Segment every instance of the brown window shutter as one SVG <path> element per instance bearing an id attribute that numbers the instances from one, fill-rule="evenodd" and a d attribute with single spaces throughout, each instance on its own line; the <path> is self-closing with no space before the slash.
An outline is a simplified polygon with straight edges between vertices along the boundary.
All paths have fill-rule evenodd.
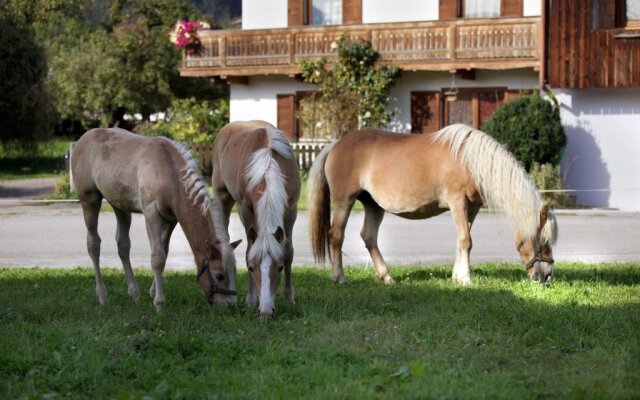
<path id="1" fill-rule="evenodd" d="M 501 0 L 501 16 L 505 17 L 509 16 L 512 17 L 523 17 L 523 0 Z"/>
<path id="2" fill-rule="evenodd" d="M 362 0 L 343 0 L 343 25 L 356 24 L 362 24 Z"/>
<path id="3" fill-rule="evenodd" d="M 304 24 L 304 7 L 303 2 L 308 0 L 288 0 L 288 27 L 295 26 L 299 26 Z"/>
<path id="4" fill-rule="evenodd" d="M 283 132 L 290 141 L 295 141 L 296 138 L 294 114 L 295 104 L 295 94 L 281 94 L 277 96 L 277 128 Z"/>
<path id="5" fill-rule="evenodd" d="M 419 92 L 411 92 L 411 133 L 428 133 L 437 131 L 440 127 L 440 106 L 441 104 L 439 91 L 423 91 Z"/>
<path id="6" fill-rule="evenodd" d="M 462 0 L 439 0 L 439 19 L 442 20 L 451 19 L 455 19 L 461 16 L 461 10 L 459 10 L 459 6 Z"/>

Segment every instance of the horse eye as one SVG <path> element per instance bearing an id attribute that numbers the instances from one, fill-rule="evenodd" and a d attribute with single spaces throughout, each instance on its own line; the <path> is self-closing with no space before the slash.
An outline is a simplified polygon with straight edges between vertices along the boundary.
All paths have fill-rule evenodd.
<path id="1" fill-rule="evenodd" d="M 278 268 L 278 272 L 282 272 L 284 268 L 284 266 L 279 266 Z"/>
<path id="2" fill-rule="evenodd" d="M 255 269 L 251 266 L 246 267 L 248 268 L 249 272 L 253 272 L 254 270 Z"/>
<path id="3" fill-rule="evenodd" d="M 216 280 L 220 281 L 224 280 L 224 275 L 222 274 L 216 274 L 215 276 Z"/>

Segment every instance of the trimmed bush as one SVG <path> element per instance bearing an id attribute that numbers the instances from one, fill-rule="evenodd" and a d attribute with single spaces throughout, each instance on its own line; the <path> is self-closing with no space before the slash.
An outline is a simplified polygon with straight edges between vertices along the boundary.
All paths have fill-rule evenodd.
<path id="1" fill-rule="evenodd" d="M 558 165 L 560 161 L 562 152 L 567 143 L 567 139 L 561 124 L 559 110 L 554 108 L 550 102 L 542 98 L 537 94 L 519 97 L 501 106 L 482 126 L 482 130 L 492 136 L 506 147 L 523 164 L 527 171 L 531 170 L 533 163 Z"/>

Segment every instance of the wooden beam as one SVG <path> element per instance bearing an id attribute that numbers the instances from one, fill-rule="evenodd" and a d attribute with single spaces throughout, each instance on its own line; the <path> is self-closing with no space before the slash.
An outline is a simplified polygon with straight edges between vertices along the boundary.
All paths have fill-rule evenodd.
<path id="1" fill-rule="evenodd" d="M 248 83 L 248 77 L 246 76 L 221 76 L 220 78 L 226 82 L 228 84 L 232 84 L 247 85 Z"/>
<path id="2" fill-rule="evenodd" d="M 475 80 L 476 78 L 476 69 L 471 68 L 473 69 L 462 69 L 458 70 L 455 72 L 457 77 L 462 79 L 469 80 Z"/>

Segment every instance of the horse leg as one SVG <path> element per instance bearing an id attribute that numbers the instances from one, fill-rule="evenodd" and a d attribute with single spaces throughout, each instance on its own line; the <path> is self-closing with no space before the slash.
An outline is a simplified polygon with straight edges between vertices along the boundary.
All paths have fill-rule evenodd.
<path id="1" fill-rule="evenodd" d="M 362 200 L 365 211 L 365 217 L 363 226 L 361 232 L 361 237 L 373 260 L 376 270 L 376 278 L 387 284 L 393 283 L 393 279 L 389 273 L 387 266 L 379 250 L 377 240 L 379 227 L 383 219 L 385 211 L 377 204 L 372 200 Z"/>
<path id="2" fill-rule="evenodd" d="M 467 199 L 461 198 L 450 203 L 450 208 L 456 229 L 457 233 L 457 242 L 456 257 L 452 277 L 453 281 L 462 285 L 472 285 L 470 274 L 469 263 L 469 256 L 472 246 L 472 242 L 470 234 L 470 226 Z"/>
<path id="3" fill-rule="evenodd" d="M 166 223 L 163 227 L 161 239 L 163 248 L 166 254 L 168 255 L 169 245 L 170 239 L 173 231 L 177 223 L 177 222 L 174 221 Z M 155 297 L 155 280 L 153 280 L 149 291 L 150 296 L 153 298 Z"/>
<path id="4" fill-rule="evenodd" d="M 285 290 L 284 288 L 285 299 L 294 304 L 294 301 L 295 294 L 292 285 L 292 271 L 291 271 L 294 252 L 292 241 L 292 236 L 293 226 L 296 219 L 297 211 L 294 210 L 292 213 L 285 218 L 285 233 L 286 237 L 285 242 L 284 266 L 285 278 Z"/>
<path id="5" fill-rule="evenodd" d="M 344 233 L 350 212 L 355 199 L 351 199 L 344 201 L 336 201 L 332 199 L 334 205 L 333 220 L 329 232 L 329 236 L 331 245 L 332 277 L 333 281 L 337 283 L 344 283 L 346 280 L 343 269 L 342 262 L 342 253 L 341 251 L 344 239 Z"/>
<path id="6" fill-rule="evenodd" d="M 131 223 L 131 213 L 123 211 L 117 208 L 113 207 L 117 222 L 116 241 L 118 249 L 118 253 L 122 263 L 127 283 L 129 296 L 133 299 L 134 302 L 138 302 L 140 297 L 139 289 L 133 273 L 130 261 L 130 253 L 131 243 L 129 234 Z"/>
<path id="7" fill-rule="evenodd" d="M 157 311 L 162 311 L 165 305 L 165 297 L 162 276 L 165 266 L 167 255 L 162 239 L 163 233 L 166 229 L 166 224 L 155 208 L 153 204 L 146 207 L 144 212 L 147 232 L 151 248 L 151 266 L 154 276 L 154 282 L 152 286 L 154 289 L 154 304 Z"/>
<path id="8" fill-rule="evenodd" d="M 107 291 L 102 278 L 99 264 L 101 239 L 98 233 L 98 220 L 102 199 L 101 193 L 97 192 L 96 193 L 82 198 L 81 202 L 85 224 L 87 228 L 87 249 L 94 268 L 96 287 L 96 295 L 100 304 L 105 306 L 107 299 Z"/>

